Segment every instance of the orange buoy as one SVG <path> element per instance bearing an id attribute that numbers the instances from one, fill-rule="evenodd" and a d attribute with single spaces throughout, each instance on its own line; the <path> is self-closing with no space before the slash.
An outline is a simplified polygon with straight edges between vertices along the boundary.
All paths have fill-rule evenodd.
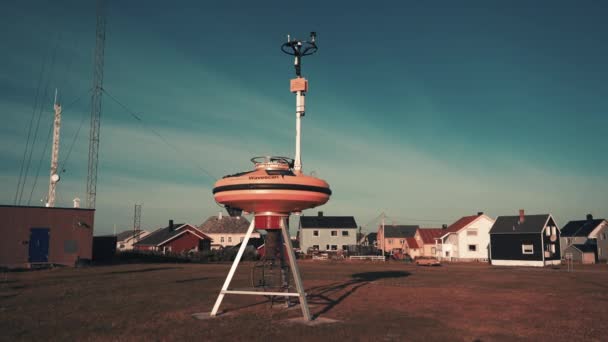
<path id="1" fill-rule="evenodd" d="M 321 179 L 293 171 L 294 160 L 286 157 L 255 157 L 250 160 L 256 165 L 254 170 L 226 176 L 216 182 L 213 191 L 215 200 L 229 209 L 243 210 L 249 212 L 255 213 L 256 229 L 279 229 L 279 222 L 281 217 L 286 216 L 293 212 L 298 212 L 325 204 L 329 199 L 331 191 L 328 183 Z"/>

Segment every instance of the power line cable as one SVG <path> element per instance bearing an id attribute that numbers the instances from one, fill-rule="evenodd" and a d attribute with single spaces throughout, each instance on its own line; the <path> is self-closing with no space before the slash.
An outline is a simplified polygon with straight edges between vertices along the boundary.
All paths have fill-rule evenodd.
<path id="1" fill-rule="evenodd" d="M 38 80 L 38 84 L 36 89 L 36 93 L 34 99 L 34 105 L 32 111 L 32 113 L 28 127 L 28 132 L 27 136 L 26 143 L 23 154 L 20 167 L 20 172 L 18 180 L 17 189 L 15 194 L 14 203 L 16 205 L 18 204 L 19 192 L 20 194 L 22 184 L 25 162 L 30 145 L 30 141 L 34 119 L 36 114 L 39 99 L 40 91 L 42 86 L 44 73 L 46 68 L 47 60 L 45 59 L 42 65 Z"/>
<path id="2" fill-rule="evenodd" d="M 28 176 L 32 157 L 35 144 L 38 136 L 38 132 L 42 116 L 43 108 L 42 104 L 40 104 L 39 107 L 38 117 L 35 130 L 34 131 L 34 139 L 31 146 L 27 160 L 23 181 L 19 195 L 18 202 L 17 204 L 21 204 L 23 193 Z M 54 51 L 52 55 L 50 66 L 52 71 L 50 73 L 52 76 L 55 63 L 56 56 L 59 44 L 58 40 L 55 45 Z M 50 76 L 46 83 L 45 90 L 43 98 L 47 98 L 50 81 Z"/>
<path id="3" fill-rule="evenodd" d="M 68 161 L 70 157 L 74 146 L 83 125 L 86 120 L 87 116 L 86 116 L 84 111 L 82 111 L 81 114 L 81 118 L 80 123 L 76 132 L 71 142 L 66 155 L 62 161 L 58 164 L 60 165 L 58 169 L 62 171 L 59 172 L 65 172 L 66 166 Z M 83 94 L 69 105 L 68 106 L 68 107 L 73 105 L 75 104 L 88 94 L 89 94 L 92 89 L 90 89 L 85 93 Z"/>
<path id="4" fill-rule="evenodd" d="M 42 149 L 38 164 L 36 171 L 36 175 L 32 186 L 28 200 L 28 206 L 31 205 L 31 200 L 39 178 L 40 172 L 44 158 L 44 157 L 47 153 L 47 151 L 52 133 L 54 124 L 50 123 L 45 144 L 43 149 Z M 49 112 L 44 112 L 47 113 Z"/>
<path id="5" fill-rule="evenodd" d="M 144 125 L 155 135 L 163 142 L 169 147 L 179 154 L 183 152 L 172 144 L 166 139 L 157 131 L 145 122 L 136 112 L 132 110 L 109 93 L 105 88 L 101 90 L 111 99 L 125 110 L 135 119 Z M 198 164 L 195 166 L 206 175 L 214 180 L 218 179 L 212 175 L 208 171 Z"/>

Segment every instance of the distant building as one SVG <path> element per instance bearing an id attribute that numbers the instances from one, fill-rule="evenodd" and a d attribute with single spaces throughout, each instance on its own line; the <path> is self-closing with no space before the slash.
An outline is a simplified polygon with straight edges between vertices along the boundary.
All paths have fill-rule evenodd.
<path id="1" fill-rule="evenodd" d="M 574 245 L 578 246 L 575 251 L 570 251 L 571 253 L 580 254 L 583 250 L 587 251 L 590 249 L 594 252 L 594 261 L 604 261 L 608 259 L 608 221 L 605 219 L 594 219 L 592 215 L 588 214 L 585 220 L 569 221 L 561 230 L 561 237 L 560 239 L 562 251 L 562 257 L 566 256 L 565 250 Z"/>
<path id="2" fill-rule="evenodd" d="M 421 251 L 420 255 L 430 257 L 437 257 L 437 252 L 436 239 L 441 237 L 445 232 L 445 230 L 441 228 L 419 228 L 418 233 L 422 242 Z"/>
<path id="3" fill-rule="evenodd" d="M 482 212 L 478 212 L 477 215 L 466 216 L 462 217 L 447 227 L 437 239 L 436 254 L 440 259 L 465 261 L 486 260 L 489 258 L 489 249 L 490 237 L 489 232 L 495 221 Z"/>
<path id="4" fill-rule="evenodd" d="M 145 230 L 126 230 L 116 235 L 116 250 L 119 251 L 133 250 L 133 244 L 137 242 L 145 237 L 151 233 Z"/>
<path id="5" fill-rule="evenodd" d="M 205 222 L 200 225 L 199 229 L 213 240 L 211 247 L 213 249 L 224 248 L 234 246 L 240 244 L 243 240 L 249 227 L 250 223 L 245 217 L 239 216 L 224 216 L 221 212 L 216 216 L 210 216 Z M 250 238 L 260 238 L 260 233 L 254 230 Z"/>
<path id="6" fill-rule="evenodd" d="M 569 259 L 575 262 L 578 262 L 584 264 L 594 264 L 596 261 L 596 246 L 589 244 L 572 244 L 567 246 L 562 253 L 562 257 Z"/>
<path id="7" fill-rule="evenodd" d="M 303 252 L 307 252 L 310 249 L 321 251 L 334 251 L 343 250 L 348 251 L 356 249 L 357 241 L 356 237 L 358 228 L 353 216 L 324 216 L 322 212 L 318 212 L 318 216 L 301 216 L 299 229 L 300 247 Z"/>
<path id="8" fill-rule="evenodd" d="M 377 247 L 377 232 L 373 232 L 371 233 L 365 234 L 361 240 L 359 242 L 361 246 L 370 247 Z"/>
<path id="9" fill-rule="evenodd" d="M 412 257 L 420 255 L 419 254 L 420 245 L 423 245 L 419 235 L 417 240 L 417 232 L 420 227 L 417 225 L 379 225 L 377 236 L 378 242 L 378 248 L 384 253 L 409 253 Z M 406 238 L 414 238 L 408 246 Z M 413 241 L 416 241 L 415 245 Z M 416 254 L 414 255 L 410 254 L 411 253 Z"/>
<path id="10" fill-rule="evenodd" d="M 189 224 L 174 224 L 171 219 L 168 226 L 157 230 L 151 233 L 134 244 L 134 250 L 153 251 L 160 251 L 164 253 L 170 252 L 175 253 L 181 253 L 193 251 L 200 251 L 209 250 L 211 245 L 211 238 L 194 226 Z"/>
<path id="11" fill-rule="evenodd" d="M 0 267 L 15 268 L 27 268 L 42 265 L 58 265 L 73 266 L 82 261 L 89 262 L 92 258 L 92 249 L 94 218 L 95 209 L 20 206 L 0 205 Z"/>
<path id="12" fill-rule="evenodd" d="M 524 210 L 520 210 L 520 216 L 498 216 L 490 231 L 490 252 L 492 265 L 511 266 L 538 266 L 557 265 L 561 264 L 560 230 L 551 214 L 525 215 Z"/>

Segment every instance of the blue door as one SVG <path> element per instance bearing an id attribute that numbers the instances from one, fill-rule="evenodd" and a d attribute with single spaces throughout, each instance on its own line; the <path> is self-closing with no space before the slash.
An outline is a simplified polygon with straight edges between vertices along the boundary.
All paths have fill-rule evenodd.
<path id="1" fill-rule="evenodd" d="M 49 248 L 49 238 L 50 234 L 48 228 L 30 228 L 29 253 L 29 263 L 41 263 L 48 262 Z"/>

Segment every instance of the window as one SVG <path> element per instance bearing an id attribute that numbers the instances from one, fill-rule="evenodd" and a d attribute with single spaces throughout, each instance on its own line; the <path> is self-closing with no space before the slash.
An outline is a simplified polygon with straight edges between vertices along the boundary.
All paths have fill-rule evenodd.
<path id="1" fill-rule="evenodd" d="M 336 230 L 332 230 L 331 232 L 331 236 L 337 236 L 337 231 Z"/>
<path id="2" fill-rule="evenodd" d="M 404 241 L 404 239 L 400 239 L 399 242 L 400 244 L 404 244 L 405 239 Z"/>
<path id="3" fill-rule="evenodd" d="M 522 244 L 522 254 L 532 254 L 534 253 L 533 246 L 532 244 Z"/>
<path id="4" fill-rule="evenodd" d="M 224 238 L 223 235 L 220 239 L 220 242 L 223 243 L 224 242 Z"/>
<path id="5" fill-rule="evenodd" d="M 342 236 L 349 236 L 349 232 L 347 230 L 343 230 L 345 231 L 342 231 Z"/>
<path id="6" fill-rule="evenodd" d="M 313 245 L 312 248 L 313 246 L 313 250 L 319 250 L 319 245 Z"/>
<path id="7" fill-rule="evenodd" d="M 330 245 L 328 243 L 326 246 L 326 250 L 329 250 L 330 249 Z"/>
<path id="8" fill-rule="evenodd" d="M 551 234 L 551 227 L 547 227 L 546 230 L 546 236 L 550 236 Z"/>
<path id="9" fill-rule="evenodd" d="M 331 245 L 331 250 L 337 250 L 337 245 Z"/>
<path id="10" fill-rule="evenodd" d="M 569 245 L 573 243 L 573 238 L 567 238 L 567 242 Z"/>
<path id="11" fill-rule="evenodd" d="M 317 236 L 318 238 L 319 234 L 319 230 L 313 230 L 313 236 Z"/>
<path id="12" fill-rule="evenodd" d="M 431 249 L 431 254 L 435 255 L 436 253 L 436 249 L 437 248 L 433 247 Z"/>
<path id="13" fill-rule="evenodd" d="M 473 229 L 468 229 L 467 232 L 467 236 L 477 236 L 477 229 L 475 228 L 471 228 Z"/>
<path id="14" fill-rule="evenodd" d="M 348 245 L 342 245 L 342 250 L 347 251 L 348 251 Z"/>
<path id="15" fill-rule="evenodd" d="M 550 251 L 551 253 L 555 253 L 556 249 L 555 244 L 550 244 Z"/>
<path id="16" fill-rule="evenodd" d="M 468 245 L 468 251 L 471 252 L 476 252 L 477 250 L 477 245 Z"/>
<path id="17" fill-rule="evenodd" d="M 232 237 L 228 237 L 228 242 L 232 242 Z"/>
<path id="18" fill-rule="evenodd" d="M 392 239 L 388 239 L 388 244 L 392 244 L 393 242 L 393 240 Z"/>
<path id="19" fill-rule="evenodd" d="M 552 235 L 557 235 L 557 229 L 554 225 L 552 228 Z"/>

